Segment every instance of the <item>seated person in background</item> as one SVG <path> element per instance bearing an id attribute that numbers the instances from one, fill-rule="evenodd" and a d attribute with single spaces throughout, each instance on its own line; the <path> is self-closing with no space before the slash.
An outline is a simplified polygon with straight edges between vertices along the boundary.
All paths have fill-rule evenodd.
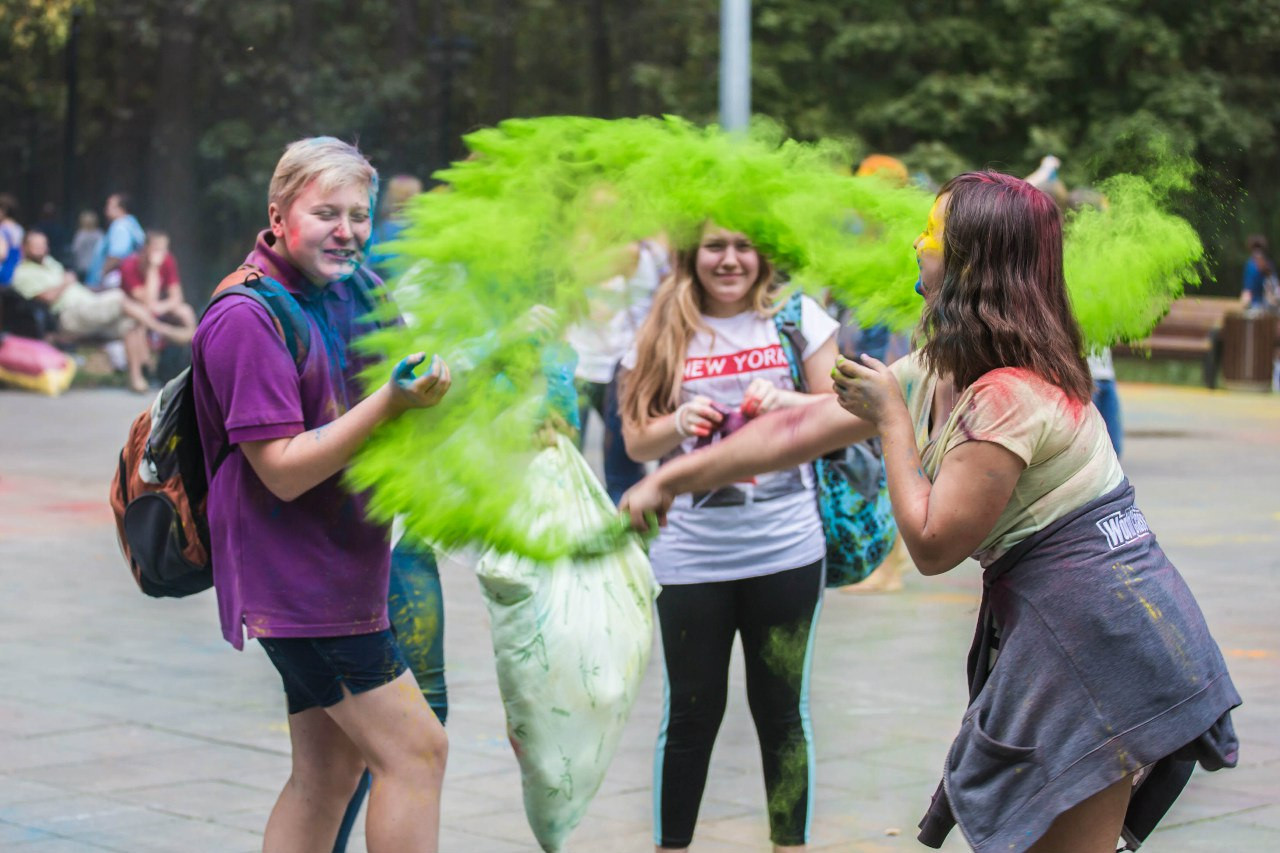
<path id="1" fill-rule="evenodd" d="M 127 193 L 118 192 L 108 196 L 104 209 L 108 224 L 104 239 L 98 246 L 85 281 L 92 289 L 107 289 L 120 286 L 118 269 L 125 259 L 140 248 L 144 240 L 144 232 L 136 217 L 130 211 L 131 200 Z"/>
<path id="2" fill-rule="evenodd" d="M 18 202 L 10 193 L 0 193 L 0 287 L 10 285 L 15 268 L 21 260 L 21 249 L 24 233 L 22 226 L 17 222 Z"/>
<path id="3" fill-rule="evenodd" d="M 47 236 L 33 229 L 26 234 L 23 245 L 23 259 L 14 272 L 13 287 L 24 298 L 47 303 L 57 318 L 62 331 L 73 338 L 107 337 L 112 339 L 122 337 L 136 325 L 167 336 L 175 333 L 175 328 L 154 318 L 146 308 L 118 289 L 95 293 L 77 281 L 75 275 L 67 271 L 50 255 Z M 148 386 L 142 374 L 143 363 L 149 355 L 144 336 L 141 350 L 131 346 L 126 336 L 126 360 L 131 388 L 137 392 L 145 392 Z"/>
<path id="4" fill-rule="evenodd" d="M 1268 245 L 1265 237 L 1259 234 L 1248 237 L 1247 246 L 1250 253 L 1244 264 L 1243 275 L 1243 285 L 1240 299 L 1242 308 L 1264 309 L 1275 305 L 1274 300 L 1279 296 L 1275 264 L 1268 255 Z"/>
<path id="5" fill-rule="evenodd" d="M 89 209 L 79 213 L 78 227 L 72 239 L 71 250 L 75 272 L 82 280 L 86 280 L 100 243 L 106 238 L 100 226 L 97 214 Z"/>
<path id="6" fill-rule="evenodd" d="M 189 343 L 195 331 L 197 320 L 194 310 L 184 299 L 176 260 L 169 250 L 169 236 L 161 231 L 148 231 L 142 248 L 125 260 L 121 266 L 121 288 L 128 296 L 148 309 L 153 317 L 163 321 L 172 328 L 171 333 L 163 335 L 164 339 L 181 344 Z M 138 327 L 131 334 L 146 336 L 146 329 Z"/>

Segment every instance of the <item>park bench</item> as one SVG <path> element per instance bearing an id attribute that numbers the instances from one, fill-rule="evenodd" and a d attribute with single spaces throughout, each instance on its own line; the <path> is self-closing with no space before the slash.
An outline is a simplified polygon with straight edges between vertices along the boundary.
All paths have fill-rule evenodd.
<path id="1" fill-rule="evenodd" d="M 1131 345 L 1119 345 L 1113 348 L 1116 355 L 1149 356 L 1153 358 L 1196 359 L 1201 361 L 1205 388 L 1215 388 L 1222 358 L 1221 332 L 1226 314 L 1240 307 L 1239 299 L 1229 297 L 1191 297 L 1178 298 L 1172 304 L 1169 311 L 1147 338 Z"/>

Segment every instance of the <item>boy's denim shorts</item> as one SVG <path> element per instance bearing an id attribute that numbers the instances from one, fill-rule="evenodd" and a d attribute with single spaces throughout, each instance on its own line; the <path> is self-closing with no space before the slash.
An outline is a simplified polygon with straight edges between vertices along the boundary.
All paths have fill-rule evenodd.
<path id="1" fill-rule="evenodd" d="M 327 708 L 344 699 L 343 686 L 352 694 L 358 694 L 392 682 L 407 670 L 407 666 L 391 630 L 384 630 L 376 633 L 347 636 L 318 638 L 259 638 L 259 642 L 282 678 L 289 714 L 294 714 L 316 707 Z"/>

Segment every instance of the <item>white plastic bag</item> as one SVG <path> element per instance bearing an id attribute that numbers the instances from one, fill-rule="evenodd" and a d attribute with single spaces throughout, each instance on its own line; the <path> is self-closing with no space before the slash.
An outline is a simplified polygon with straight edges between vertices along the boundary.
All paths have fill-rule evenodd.
<path id="1" fill-rule="evenodd" d="M 482 557 L 476 569 L 491 618 L 498 681 L 506 713 L 509 738 L 520 763 L 526 816 L 543 851 L 562 851 L 565 840 L 584 815 L 608 768 L 648 663 L 653 633 L 653 601 L 658 591 L 647 557 L 634 539 L 607 556 L 580 560 L 564 559 L 549 564 L 491 551 Z M 533 525 L 556 525 L 573 534 L 589 538 L 616 516 L 616 510 L 578 450 L 562 436 L 557 445 L 541 452 L 531 465 L 524 511 Z"/>

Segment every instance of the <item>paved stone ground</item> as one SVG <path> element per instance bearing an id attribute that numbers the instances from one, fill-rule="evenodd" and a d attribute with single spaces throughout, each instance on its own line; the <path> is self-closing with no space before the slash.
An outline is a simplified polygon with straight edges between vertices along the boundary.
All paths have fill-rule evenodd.
<path id="1" fill-rule="evenodd" d="M 288 741 L 279 682 L 258 647 L 237 654 L 220 639 L 212 593 L 176 601 L 147 599 L 135 590 L 119 557 L 104 500 L 117 449 L 141 400 L 118 390 L 77 391 L 53 400 L 0 390 L 0 662 L 0 849 L 36 853 L 258 850 L 267 814 L 288 771 Z M 1126 384 L 1122 389 L 1128 433 L 1125 463 L 1150 522 L 1198 595 L 1247 703 L 1235 715 L 1243 746 L 1240 768 L 1216 774 L 1199 773 L 1147 847 L 1152 851 L 1280 851 L 1280 623 L 1275 614 L 1280 576 L 1280 398 Z M 940 579 L 910 577 L 904 593 L 874 597 L 828 593 L 821 622 L 813 687 L 819 783 L 813 850 L 921 851 L 911 830 L 926 805 L 966 700 L 962 667 L 978 599 L 978 572 L 967 565 Z M 442 849 L 448 853 L 501 853 L 536 850 L 522 813 L 518 770 L 506 741 L 483 603 L 465 559 L 442 566 L 447 600 L 451 751 L 443 805 Z M 650 773 L 662 684 L 656 655 L 609 776 L 569 847 L 575 853 L 650 850 Z M 732 699 L 715 753 L 695 848 L 700 853 L 768 850 L 757 751 L 736 663 Z M 954 834 L 945 850 L 966 849 Z"/>

